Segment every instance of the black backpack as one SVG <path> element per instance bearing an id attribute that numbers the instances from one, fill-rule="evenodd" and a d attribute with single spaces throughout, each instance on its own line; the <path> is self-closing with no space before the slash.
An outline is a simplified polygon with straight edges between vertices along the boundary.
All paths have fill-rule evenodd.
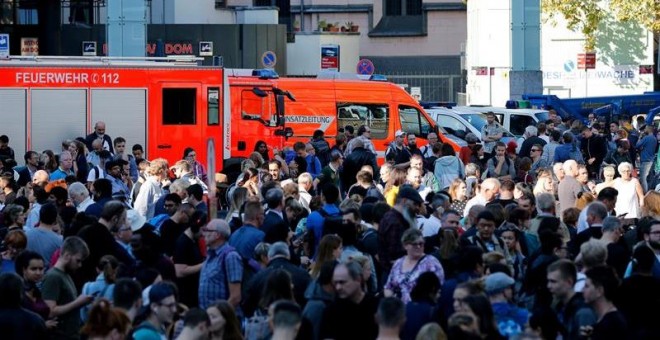
<path id="1" fill-rule="evenodd" d="M 330 234 L 339 234 L 342 228 L 343 222 L 343 216 L 341 212 L 332 215 L 327 212 L 322 208 L 318 211 L 324 219 L 323 226 L 322 235 L 324 236 Z"/>
<path id="2" fill-rule="evenodd" d="M 323 139 L 313 140 L 313 139 L 309 142 L 314 148 L 316 157 L 319 159 L 322 168 L 328 165 L 330 161 L 330 147 L 328 142 Z"/>

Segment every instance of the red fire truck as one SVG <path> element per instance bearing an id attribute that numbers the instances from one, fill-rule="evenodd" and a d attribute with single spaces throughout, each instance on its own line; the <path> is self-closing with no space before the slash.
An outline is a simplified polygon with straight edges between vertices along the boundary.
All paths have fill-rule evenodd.
<path id="1" fill-rule="evenodd" d="M 281 148 L 300 140 L 307 141 L 316 129 L 322 129 L 331 144 L 340 126 L 366 124 L 371 127 L 373 139 L 380 159 L 398 129 L 414 133 L 421 139 L 418 143 L 422 145 L 427 134 L 438 129 L 436 125 L 413 98 L 399 86 L 388 82 L 367 80 L 279 78 L 271 71 L 236 70 L 210 66 L 198 66 L 196 57 L 157 58 L 58 57 L 13 57 L 0 60 L 0 133 L 10 136 L 10 144 L 20 156 L 27 150 L 59 149 L 62 139 L 70 139 L 90 133 L 96 121 L 106 121 L 108 135 L 125 137 L 129 147 L 133 144 L 144 145 L 148 158 L 163 157 L 173 162 L 182 158 L 184 147 L 195 148 L 199 160 L 206 161 L 206 142 L 209 137 L 215 138 L 219 171 L 234 167 L 252 152 L 257 141 L 262 139 L 271 147 Z M 441 140 L 459 148 L 457 142 L 440 135 Z"/>

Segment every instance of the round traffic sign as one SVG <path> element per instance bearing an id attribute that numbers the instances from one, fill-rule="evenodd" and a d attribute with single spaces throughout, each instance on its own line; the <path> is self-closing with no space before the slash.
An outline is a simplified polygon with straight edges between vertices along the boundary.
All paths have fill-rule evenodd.
<path id="1" fill-rule="evenodd" d="M 276 65 L 277 59 L 276 54 L 272 51 L 268 51 L 264 52 L 261 58 L 262 65 L 267 68 L 272 68 Z"/>
<path id="2" fill-rule="evenodd" d="M 374 73 L 375 69 L 374 65 L 372 61 L 368 59 L 360 59 L 357 65 L 357 73 L 363 75 L 371 75 Z"/>

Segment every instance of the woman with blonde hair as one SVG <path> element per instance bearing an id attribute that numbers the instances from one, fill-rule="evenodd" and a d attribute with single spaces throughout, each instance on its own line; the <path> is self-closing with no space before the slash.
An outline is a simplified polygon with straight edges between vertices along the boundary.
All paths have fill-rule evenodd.
<path id="1" fill-rule="evenodd" d="M 618 165 L 618 170 L 621 176 L 613 181 L 613 186 L 618 192 L 615 208 L 617 215 L 625 214 L 624 218 L 627 219 L 641 218 L 641 210 L 640 208 L 644 206 L 644 195 L 642 187 L 638 179 L 632 177 L 633 168 L 632 163 L 624 162 Z"/>
<path id="2" fill-rule="evenodd" d="M 400 186 L 406 183 L 407 174 L 406 170 L 395 168 L 390 173 L 389 179 L 383 191 L 386 201 L 390 206 L 394 206 L 396 198 L 398 194 Z"/>
<path id="3" fill-rule="evenodd" d="M 168 168 L 166 159 L 159 158 L 152 161 L 151 162 L 146 170 L 147 180 L 143 183 L 135 200 L 134 204 L 134 208 L 140 215 L 145 217 L 149 220 L 154 217 L 156 203 L 162 195 L 162 183 L 167 177 L 167 172 Z"/>
<path id="4" fill-rule="evenodd" d="M 643 200 L 642 213 L 643 216 L 647 216 L 651 217 L 656 220 L 660 219 L 660 192 L 652 190 L 648 192 L 645 196 Z"/>
<path id="5" fill-rule="evenodd" d="M 465 207 L 468 200 L 467 195 L 467 186 L 465 182 L 462 178 L 457 178 L 452 181 L 449 187 L 448 192 L 452 200 L 451 209 L 456 210 L 462 216 Z"/>
<path id="6" fill-rule="evenodd" d="M 534 186 L 533 193 L 535 196 L 544 193 L 554 194 L 554 190 L 555 190 L 553 181 L 552 174 L 549 169 L 540 170 L 537 179 L 536 185 Z"/>
<path id="7" fill-rule="evenodd" d="M 616 175 L 616 171 L 614 167 L 612 166 L 605 166 L 603 169 L 603 173 L 604 181 L 601 183 L 597 184 L 594 190 L 596 194 L 600 193 L 601 190 L 607 187 L 613 187 L 615 175 Z"/>

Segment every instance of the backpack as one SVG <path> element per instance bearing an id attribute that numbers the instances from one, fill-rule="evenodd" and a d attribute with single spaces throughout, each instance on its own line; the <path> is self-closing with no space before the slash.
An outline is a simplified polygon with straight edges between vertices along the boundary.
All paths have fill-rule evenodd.
<path id="1" fill-rule="evenodd" d="M 269 339 L 272 335 L 271 329 L 270 329 L 268 313 L 259 309 L 257 309 L 252 317 L 248 318 L 244 321 L 245 339 L 248 340 L 262 340 Z"/>
<path id="2" fill-rule="evenodd" d="M 94 175 L 94 180 L 95 180 L 99 179 L 101 172 L 99 166 L 94 166 L 93 165 L 92 170 L 95 174 Z M 91 163 L 90 164 L 91 166 Z"/>
<path id="3" fill-rule="evenodd" d="M 330 147 L 327 141 L 320 139 L 316 140 L 312 139 L 309 143 L 314 147 L 316 158 L 317 156 L 319 160 L 322 168 L 328 165 L 330 161 Z"/>
<path id="4" fill-rule="evenodd" d="M 322 208 L 318 210 L 322 217 L 324 218 L 322 234 L 324 236 L 330 234 L 339 234 L 342 228 L 343 224 L 343 216 L 341 212 L 332 215 L 325 211 L 326 210 Z"/>

